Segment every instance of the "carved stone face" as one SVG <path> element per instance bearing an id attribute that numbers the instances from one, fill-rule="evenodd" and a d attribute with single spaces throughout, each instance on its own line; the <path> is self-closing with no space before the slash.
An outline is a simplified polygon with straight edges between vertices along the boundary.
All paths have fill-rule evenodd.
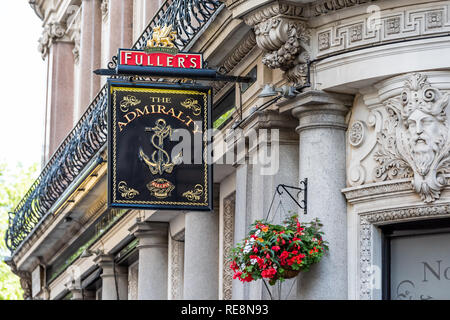
<path id="1" fill-rule="evenodd" d="M 428 173 L 430 167 L 442 146 L 445 141 L 444 132 L 446 132 L 445 125 L 434 116 L 426 113 L 418 109 L 417 109 L 411 113 L 407 120 L 407 128 L 409 135 L 409 143 L 412 155 L 418 168 L 419 174 L 424 175 Z"/>

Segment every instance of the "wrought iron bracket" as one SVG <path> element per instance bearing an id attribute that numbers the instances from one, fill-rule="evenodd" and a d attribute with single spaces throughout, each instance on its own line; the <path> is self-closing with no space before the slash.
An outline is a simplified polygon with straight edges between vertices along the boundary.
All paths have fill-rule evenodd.
<path id="1" fill-rule="evenodd" d="M 95 75 L 106 76 L 136 76 L 161 77 L 189 79 L 212 81 L 234 82 L 245 83 L 250 83 L 257 80 L 253 77 L 247 77 L 224 75 L 213 69 L 185 69 L 165 67 L 122 66 L 120 70 L 116 69 L 98 69 L 93 71 Z"/>
<path id="2" fill-rule="evenodd" d="M 300 187 L 289 186 L 284 184 L 279 184 L 276 188 L 277 193 L 281 196 L 284 189 L 290 197 L 304 212 L 304 214 L 307 214 L 307 184 L 308 180 L 306 177 L 304 180 L 300 181 Z M 288 189 L 298 190 L 297 196 L 299 195 L 298 194 L 303 192 L 303 200 L 300 201 L 300 204 L 297 200 L 289 191 Z"/>

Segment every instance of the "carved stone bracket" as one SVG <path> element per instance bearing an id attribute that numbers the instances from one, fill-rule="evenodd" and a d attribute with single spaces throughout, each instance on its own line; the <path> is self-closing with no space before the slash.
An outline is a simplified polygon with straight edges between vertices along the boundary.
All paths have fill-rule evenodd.
<path id="1" fill-rule="evenodd" d="M 65 28 L 60 24 L 58 23 L 50 23 L 45 26 L 41 37 L 38 42 L 39 42 L 38 49 L 41 53 L 42 58 L 45 59 L 46 55 L 48 54 L 48 50 L 51 45 L 54 41 L 58 39 L 63 38 L 66 32 Z"/>
<path id="2" fill-rule="evenodd" d="M 31 274 L 30 272 L 22 271 L 18 270 L 13 260 L 8 260 L 4 262 L 10 267 L 10 268 L 12 272 L 20 278 L 20 284 L 23 290 L 23 299 L 26 300 L 31 299 L 32 295 L 32 285 Z"/>
<path id="3" fill-rule="evenodd" d="M 285 71 L 285 75 L 290 82 L 301 84 L 306 83 L 307 63 L 310 58 L 310 44 L 311 34 L 304 20 L 300 19 L 299 17 L 303 11 L 303 7 L 298 7 L 291 4 L 281 3 L 277 1 L 271 5 L 259 8 L 244 18 L 245 23 L 253 27 L 255 31 L 257 45 L 265 52 L 262 61 L 266 66 L 272 69 L 280 69 Z"/>

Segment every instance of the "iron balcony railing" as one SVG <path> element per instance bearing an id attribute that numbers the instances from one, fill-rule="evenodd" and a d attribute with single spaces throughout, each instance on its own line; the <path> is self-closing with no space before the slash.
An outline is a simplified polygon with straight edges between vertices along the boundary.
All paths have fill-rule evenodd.
<path id="1" fill-rule="evenodd" d="M 107 90 L 105 85 L 92 102 L 77 124 L 61 144 L 24 197 L 19 203 L 13 212 L 9 212 L 9 225 L 5 237 L 6 245 L 11 252 L 15 252 L 19 247 L 33 231 L 68 187 L 78 176 L 107 141 Z M 218 10 L 224 6 L 219 0 L 167 0 L 160 8 L 133 46 L 134 49 L 142 49 L 151 37 L 153 28 L 157 26 L 172 25 L 177 34 L 177 39 L 175 44 L 180 50 L 187 47 Z M 117 61 L 117 57 L 113 57 L 108 67 L 113 67 Z"/>

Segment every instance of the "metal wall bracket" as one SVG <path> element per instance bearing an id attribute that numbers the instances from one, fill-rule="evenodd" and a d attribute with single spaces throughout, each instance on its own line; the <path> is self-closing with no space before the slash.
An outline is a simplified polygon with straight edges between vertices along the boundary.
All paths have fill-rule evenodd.
<path id="1" fill-rule="evenodd" d="M 152 77 L 185 78 L 197 80 L 216 81 L 250 83 L 257 80 L 253 77 L 246 77 L 227 75 L 220 74 L 216 69 L 186 69 L 167 67 L 153 67 L 131 66 L 121 66 L 120 69 L 116 67 L 115 69 L 98 69 L 93 71 L 95 75 L 106 76 L 145 76 Z"/>
<path id="2" fill-rule="evenodd" d="M 300 208 L 304 210 L 304 214 L 307 214 L 307 184 L 308 180 L 306 177 L 304 180 L 300 181 L 300 187 L 289 186 L 284 184 L 279 184 L 276 188 L 277 193 L 281 196 L 284 189 L 290 197 Z M 289 191 L 288 189 L 298 190 L 297 191 L 297 198 L 299 194 L 303 192 L 303 200 L 300 201 L 300 204 L 297 200 Z"/>

